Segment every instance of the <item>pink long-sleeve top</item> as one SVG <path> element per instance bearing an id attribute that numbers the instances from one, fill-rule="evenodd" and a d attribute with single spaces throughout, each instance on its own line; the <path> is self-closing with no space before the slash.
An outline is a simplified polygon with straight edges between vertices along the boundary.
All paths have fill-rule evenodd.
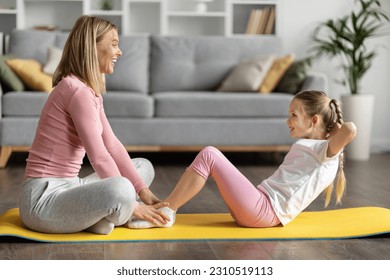
<path id="1" fill-rule="evenodd" d="M 77 78 L 71 75 L 62 79 L 49 96 L 42 112 L 36 133 L 27 161 L 25 176 L 37 178 L 48 177 L 78 177 L 83 160 L 86 153 L 93 168 L 100 178 L 123 176 L 130 180 L 134 186 L 137 193 L 142 189 L 147 187 L 137 172 L 133 163 L 125 148 L 114 134 L 105 114 L 103 106 L 103 100 L 101 96 L 96 96 L 93 90 Z"/>

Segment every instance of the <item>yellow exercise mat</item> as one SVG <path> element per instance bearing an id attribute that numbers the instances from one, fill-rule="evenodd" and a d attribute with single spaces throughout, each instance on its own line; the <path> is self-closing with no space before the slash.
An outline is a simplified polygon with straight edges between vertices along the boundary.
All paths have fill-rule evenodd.
<path id="1" fill-rule="evenodd" d="M 330 210 L 314 212 L 303 212 L 293 221 L 284 227 L 280 226 L 272 228 L 245 228 L 237 226 L 229 214 L 178 214 L 173 228 L 130 229 L 123 227 L 118 227 L 109 235 L 100 235 L 84 232 L 69 234 L 47 234 L 31 231 L 25 228 L 21 222 L 17 208 L 11 209 L 0 216 L 0 236 L 18 237 L 30 240 L 45 242 L 129 242 L 152 241 L 184 241 L 207 240 L 282 240 L 335 239 L 354 238 L 385 234 L 390 232 L 390 209 L 377 207 L 360 207 L 335 210 Z"/>

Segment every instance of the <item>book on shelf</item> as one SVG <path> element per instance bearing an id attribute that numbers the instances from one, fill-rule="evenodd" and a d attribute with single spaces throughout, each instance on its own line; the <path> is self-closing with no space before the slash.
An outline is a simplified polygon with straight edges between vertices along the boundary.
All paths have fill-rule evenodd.
<path id="1" fill-rule="evenodd" d="M 250 16 L 249 16 L 247 24 L 245 33 L 248 34 L 272 34 L 274 28 L 275 20 L 275 8 L 273 7 L 264 7 L 266 8 L 259 9 L 255 9 L 251 10 Z"/>
<path id="2" fill-rule="evenodd" d="M 270 8 L 269 17 L 268 15 L 267 23 L 264 30 L 264 34 L 272 34 L 274 29 L 275 21 L 275 8 L 273 7 L 274 8 Z"/>
<path id="3" fill-rule="evenodd" d="M 264 34 L 270 12 L 270 8 L 267 7 L 262 9 L 261 17 L 259 21 L 258 28 L 256 33 L 259 34 Z"/>
<path id="4" fill-rule="evenodd" d="M 245 34 L 256 34 L 261 17 L 262 13 L 262 10 L 260 9 L 252 9 L 247 23 L 246 30 Z"/>

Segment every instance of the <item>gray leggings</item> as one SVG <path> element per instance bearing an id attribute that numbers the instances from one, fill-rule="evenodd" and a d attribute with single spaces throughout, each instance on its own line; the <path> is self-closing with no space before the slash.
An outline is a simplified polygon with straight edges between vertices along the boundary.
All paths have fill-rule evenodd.
<path id="1" fill-rule="evenodd" d="M 136 202 L 136 194 L 132 183 L 127 179 L 123 177 L 114 177 L 101 179 L 94 173 L 84 178 L 29 178 L 23 181 L 22 189 L 19 202 L 20 215 L 23 222 L 27 227 L 35 231 L 49 233 L 70 233 L 82 231 L 89 228 L 104 218 L 116 226 L 124 225 L 130 218 L 133 212 Z M 135 158 L 133 161 L 137 170 L 145 183 L 149 186 L 154 178 L 154 169 L 152 165 L 148 160 L 141 158 Z"/>

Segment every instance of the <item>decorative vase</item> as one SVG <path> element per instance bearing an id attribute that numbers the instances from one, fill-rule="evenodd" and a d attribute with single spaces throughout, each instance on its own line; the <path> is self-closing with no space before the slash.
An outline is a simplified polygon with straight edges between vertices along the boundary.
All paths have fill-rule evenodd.
<path id="1" fill-rule="evenodd" d="M 214 0 L 196 0 L 196 6 L 195 8 L 197 12 L 202 13 L 207 12 L 208 8 L 207 4 L 208 2 L 212 2 Z"/>
<path id="2" fill-rule="evenodd" d="M 358 94 L 356 95 L 345 95 L 341 96 L 342 106 L 343 106 L 344 120 L 354 122 L 357 128 L 357 134 L 354 140 L 346 147 L 345 152 L 346 157 L 351 159 L 358 160 L 368 160 L 370 156 L 370 152 L 371 136 L 373 113 L 374 105 L 374 95 Z"/>

